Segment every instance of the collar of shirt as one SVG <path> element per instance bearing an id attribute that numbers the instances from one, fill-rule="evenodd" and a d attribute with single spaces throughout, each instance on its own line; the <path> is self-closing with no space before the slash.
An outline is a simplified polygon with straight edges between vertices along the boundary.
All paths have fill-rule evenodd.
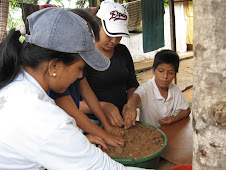
<path id="1" fill-rule="evenodd" d="M 55 101 L 50 98 L 41 86 L 37 81 L 37 80 L 33 78 L 30 74 L 23 69 L 22 70 L 21 72 L 16 79 L 16 81 L 20 81 L 24 79 L 26 79 L 31 85 L 32 83 L 31 88 L 33 88 L 33 91 L 35 91 L 39 98 L 43 100 L 43 101 L 47 101 L 55 104 Z"/>

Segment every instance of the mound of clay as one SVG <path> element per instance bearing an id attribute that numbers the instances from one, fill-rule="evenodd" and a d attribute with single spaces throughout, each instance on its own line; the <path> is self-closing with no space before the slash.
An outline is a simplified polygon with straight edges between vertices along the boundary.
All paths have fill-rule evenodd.
<path id="1" fill-rule="evenodd" d="M 107 144 L 108 149 L 104 150 L 110 157 L 125 158 L 139 159 L 142 158 L 149 156 L 159 151 L 163 146 L 163 139 L 161 133 L 152 127 L 141 124 L 136 122 L 136 125 L 130 128 L 125 130 L 124 141 L 125 139 L 125 146 L 122 148 L 121 146 L 117 147 L 118 148 L 108 145 Z"/>

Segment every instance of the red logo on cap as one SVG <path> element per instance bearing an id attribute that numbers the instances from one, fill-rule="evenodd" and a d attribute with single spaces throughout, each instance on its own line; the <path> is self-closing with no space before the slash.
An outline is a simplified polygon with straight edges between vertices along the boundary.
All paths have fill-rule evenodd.
<path id="1" fill-rule="evenodd" d="M 116 10 L 115 11 L 111 11 L 110 13 L 111 17 L 109 20 L 113 19 L 114 21 L 117 20 L 127 20 L 127 15 L 125 14 L 123 14 L 119 12 Z"/>

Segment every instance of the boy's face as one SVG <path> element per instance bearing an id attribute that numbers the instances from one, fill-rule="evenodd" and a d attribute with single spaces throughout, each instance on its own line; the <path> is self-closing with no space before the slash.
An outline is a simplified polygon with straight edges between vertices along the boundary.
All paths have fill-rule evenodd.
<path id="1" fill-rule="evenodd" d="M 163 63 L 161 64 L 159 64 L 157 68 L 154 71 L 153 69 L 154 76 L 155 74 L 155 79 L 156 83 L 159 88 L 167 88 L 171 82 L 172 82 L 175 77 L 176 73 L 174 67 L 172 65 Z"/>

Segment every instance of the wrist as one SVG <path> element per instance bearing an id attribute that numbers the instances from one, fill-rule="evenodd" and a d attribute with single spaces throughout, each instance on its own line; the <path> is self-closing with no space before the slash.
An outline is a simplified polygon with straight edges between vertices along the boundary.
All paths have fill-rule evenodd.
<path id="1" fill-rule="evenodd" d="M 127 104 L 127 109 L 130 110 L 136 110 L 137 107 L 133 105 Z"/>
<path id="2" fill-rule="evenodd" d="M 178 119 L 179 121 L 178 116 L 172 116 L 173 118 L 173 122 L 171 123 L 174 123 L 178 121 Z"/>
<path id="3" fill-rule="evenodd" d="M 104 128 L 104 129 L 108 129 L 111 128 L 111 124 L 107 121 L 108 122 L 103 122 L 102 124 Z"/>

